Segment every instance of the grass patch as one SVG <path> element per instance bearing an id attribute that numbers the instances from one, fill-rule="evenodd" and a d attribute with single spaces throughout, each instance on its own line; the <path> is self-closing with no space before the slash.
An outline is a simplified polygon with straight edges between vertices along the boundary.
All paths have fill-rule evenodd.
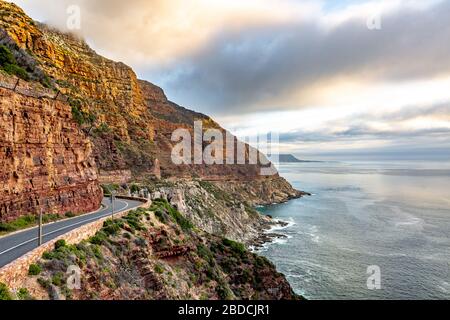
<path id="1" fill-rule="evenodd" d="M 0 235 L 2 235 L 13 232 L 29 228 L 38 225 L 39 221 L 39 215 L 24 215 L 12 221 L 8 222 L 0 223 Z M 44 214 L 42 218 L 43 223 L 47 223 L 56 221 L 60 220 L 64 218 L 64 216 L 60 216 L 56 214 Z"/>
<path id="2" fill-rule="evenodd" d="M 167 200 L 163 199 L 154 200 L 150 209 L 152 211 L 154 211 L 156 216 L 161 222 L 166 223 L 167 221 L 165 214 L 169 215 L 182 229 L 184 232 L 193 228 L 193 224 L 187 219 L 176 209 L 169 204 Z"/>

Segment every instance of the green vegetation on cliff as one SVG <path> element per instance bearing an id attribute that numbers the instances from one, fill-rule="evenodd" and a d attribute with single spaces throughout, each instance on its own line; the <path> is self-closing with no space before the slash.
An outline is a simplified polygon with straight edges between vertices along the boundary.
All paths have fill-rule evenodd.
<path id="1" fill-rule="evenodd" d="M 18 76 L 20 78 L 27 81 L 31 78 L 30 77 L 25 69 L 24 69 L 18 65 L 16 60 L 10 49 L 4 45 L 0 45 L 0 66 L 3 70 L 9 74 Z"/>
<path id="2" fill-rule="evenodd" d="M 103 227 L 95 236 L 76 245 L 69 245 L 62 241 L 56 244 L 54 250 L 44 253 L 38 264 L 42 271 L 37 275 L 32 276 L 46 295 L 52 299 L 297 299 L 285 278 L 277 272 L 270 262 L 246 250 L 242 244 L 209 234 L 192 227 L 180 213 L 165 200 L 157 199 L 150 209 L 139 209 L 132 211 L 124 217 L 106 221 Z M 74 265 L 81 270 L 81 290 L 71 290 L 67 284 L 67 268 Z"/>

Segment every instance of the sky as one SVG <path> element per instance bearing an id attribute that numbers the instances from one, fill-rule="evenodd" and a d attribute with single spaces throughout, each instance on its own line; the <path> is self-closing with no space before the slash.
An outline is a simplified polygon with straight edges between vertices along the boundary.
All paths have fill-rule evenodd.
<path id="1" fill-rule="evenodd" d="M 14 0 L 33 18 L 67 31 L 68 8 L 73 4 L 80 7 L 81 27 L 77 32 L 100 54 L 132 66 L 140 78 L 148 80 L 164 88 L 169 99 L 185 107 L 208 114 L 229 130 L 241 137 L 270 131 L 279 133 L 281 151 L 307 159 L 331 158 L 392 159 L 450 159 L 450 23 L 450 0 L 249 0 L 243 1 L 231 0 Z"/>

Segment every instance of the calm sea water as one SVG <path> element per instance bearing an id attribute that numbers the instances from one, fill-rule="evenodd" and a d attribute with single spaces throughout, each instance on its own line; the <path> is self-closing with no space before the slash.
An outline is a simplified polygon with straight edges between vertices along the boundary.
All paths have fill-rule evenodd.
<path id="1" fill-rule="evenodd" d="M 296 292 L 310 299 L 450 299 L 450 164 L 445 162 L 434 163 L 428 162 L 325 162 L 280 165 L 280 173 L 298 189 L 311 192 L 313 196 L 291 201 L 285 204 L 275 205 L 261 209 L 262 212 L 290 223 L 288 227 L 275 231 L 289 237 L 265 246 L 260 252 L 276 264 L 278 269 L 285 274 Z M 374 265 L 379 266 L 381 273 L 381 290 L 369 290 L 367 284 L 367 268 Z"/>

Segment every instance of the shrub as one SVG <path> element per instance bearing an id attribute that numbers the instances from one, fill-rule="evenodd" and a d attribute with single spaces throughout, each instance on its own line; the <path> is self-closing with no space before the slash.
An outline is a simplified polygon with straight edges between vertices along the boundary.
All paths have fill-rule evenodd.
<path id="1" fill-rule="evenodd" d="M 154 271 L 157 273 L 162 274 L 164 271 L 163 267 L 157 264 L 156 264 L 154 268 Z"/>
<path id="2" fill-rule="evenodd" d="M 100 245 L 104 243 L 107 239 L 108 238 L 105 232 L 101 231 L 98 231 L 94 236 L 89 239 L 89 242 L 93 244 Z"/>
<path id="3" fill-rule="evenodd" d="M 51 260 L 53 259 L 53 255 L 52 252 L 47 251 L 42 254 L 42 259 L 47 260 Z"/>
<path id="4" fill-rule="evenodd" d="M 53 86 L 49 77 L 45 74 L 44 74 L 40 80 L 40 83 L 46 88 L 52 88 Z"/>
<path id="5" fill-rule="evenodd" d="M 119 231 L 122 226 L 123 228 L 123 222 L 118 220 L 108 220 L 104 222 L 104 225 L 102 229 L 106 235 L 116 235 Z"/>
<path id="6" fill-rule="evenodd" d="M 46 214 L 44 215 L 43 215 L 42 219 L 43 223 L 46 223 L 56 221 L 60 219 L 60 216 L 56 214 Z"/>
<path id="7" fill-rule="evenodd" d="M 167 223 L 167 217 L 168 217 L 166 213 L 162 210 L 160 209 L 156 209 L 155 211 L 155 215 L 161 223 Z"/>
<path id="8" fill-rule="evenodd" d="M 147 243 L 145 239 L 141 238 L 137 238 L 136 240 L 135 238 L 135 244 L 138 246 L 142 247 L 146 247 Z"/>
<path id="9" fill-rule="evenodd" d="M 65 217 L 70 218 L 77 216 L 76 215 L 76 214 L 70 211 L 65 213 Z"/>
<path id="10" fill-rule="evenodd" d="M 246 250 L 245 246 L 241 243 L 236 242 L 228 239 L 224 238 L 222 242 L 225 246 L 229 247 L 235 252 L 241 255 L 243 255 L 246 251 Z"/>
<path id="11" fill-rule="evenodd" d="M 112 190 L 113 191 L 116 191 L 120 189 L 120 186 L 117 184 L 102 184 L 101 186 L 104 192 L 105 196 L 107 195 L 111 195 Z"/>
<path id="12" fill-rule="evenodd" d="M 101 251 L 101 249 L 99 245 L 92 245 L 91 248 L 92 252 L 97 259 L 101 260 L 103 259 L 103 255 Z"/>
<path id="13" fill-rule="evenodd" d="M 16 60 L 13 54 L 9 48 L 3 45 L 0 45 L 0 65 L 4 71 L 8 73 L 9 74 L 15 75 L 27 81 L 31 78 L 30 77 L 25 69 L 24 69 L 18 65 Z"/>
<path id="14" fill-rule="evenodd" d="M 56 241 L 55 246 L 55 250 L 57 250 L 63 247 L 66 247 L 66 241 L 63 239 L 59 239 L 61 240 Z"/>
<path id="15" fill-rule="evenodd" d="M 4 72 L 5 70 L 8 74 L 15 75 L 20 78 L 26 81 L 30 81 L 30 77 L 26 70 L 19 66 L 14 64 L 7 64 L 3 66 Z"/>
<path id="16" fill-rule="evenodd" d="M 22 288 L 17 292 L 17 296 L 19 300 L 34 300 L 30 293 L 29 292 L 26 288 Z"/>
<path id="17" fill-rule="evenodd" d="M 63 284 L 63 279 L 64 275 L 60 272 L 56 273 L 52 278 L 52 284 L 59 287 Z"/>
<path id="18" fill-rule="evenodd" d="M 124 232 L 123 235 L 123 237 L 127 239 L 131 239 L 131 234 L 128 232 Z"/>
<path id="19" fill-rule="evenodd" d="M 256 256 L 255 261 L 255 263 L 256 267 L 261 268 L 265 267 L 271 264 L 269 260 L 267 260 L 267 258 L 261 256 Z"/>
<path id="20" fill-rule="evenodd" d="M 197 245 L 197 253 L 199 257 L 206 261 L 211 265 L 214 265 L 214 258 L 211 252 L 207 247 L 202 244 L 198 244 L 200 245 Z"/>
<path id="21" fill-rule="evenodd" d="M 37 281 L 41 286 L 42 288 L 47 289 L 49 288 L 51 284 L 50 281 L 44 278 L 41 277 L 37 279 Z"/>
<path id="22" fill-rule="evenodd" d="M 0 232 L 11 232 L 26 228 L 36 224 L 37 220 L 37 217 L 32 215 L 27 215 L 20 217 L 17 219 L 7 223 L 0 223 Z"/>
<path id="23" fill-rule="evenodd" d="M 8 64 L 16 64 L 16 61 L 10 49 L 4 45 L 0 45 L 0 64 L 2 67 Z"/>
<path id="24" fill-rule="evenodd" d="M 230 290 L 226 287 L 223 285 L 218 285 L 216 288 L 216 292 L 218 295 L 220 300 L 228 300 L 232 299 L 232 294 Z"/>
<path id="25" fill-rule="evenodd" d="M 83 111 L 81 108 L 81 102 L 78 100 L 72 100 L 68 102 L 71 105 L 72 109 L 71 108 L 73 118 L 79 125 L 83 125 L 86 124 L 91 125 L 95 123 L 96 119 L 95 115 L 91 113 Z"/>
<path id="26" fill-rule="evenodd" d="M 112 130 L 107 123 L 102 123 L 94 129 L 96 134 L 106 134 L 111 132 Z"/>
<path id="27" fill-rule="evenodd" d="M 134 184 L 132 184 L 130 188 L 130 190 L 132 193 L 136 193 L 140 191 L 140 189 L 138 185 Z"/>
<path id="28" fill-rule="evenodd" d="M 28 275 L 29 274 L 31 276 L 35 276 L 40 274 L 42 270 L 42 269 L 39 265 L 35 264 L 31 264 L 29 267 Z"/>
<path id="29" fill-rule="evenodd" d="M 9 290 L 5 284 L 1 283 L 0 284 L 0 300 L 13 300 L 13 298 Z"/>

